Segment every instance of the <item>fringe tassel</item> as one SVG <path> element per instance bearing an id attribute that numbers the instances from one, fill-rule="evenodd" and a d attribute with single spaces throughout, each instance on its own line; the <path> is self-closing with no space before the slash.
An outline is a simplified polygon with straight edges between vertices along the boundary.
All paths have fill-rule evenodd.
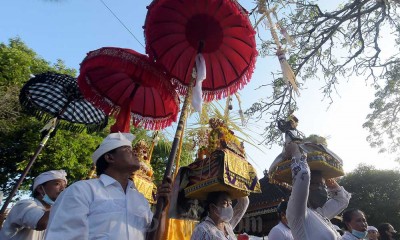
<path id="1" fill-rule="evenodd" d="M 274 179 L 274 174 L 272 174 L 268 173 L 269 181 L 270 183 L 274 184 L 287 188 L 288 190 L 292 190 L 292 186 L 289 184 L 285 182 L 278 181 Z"/>
<path id="2" fill-rule="evenodd" d="M 288 85 L 289 86 L 291 85 L 298 96 L 300 95 L 296 82 L 295 76 L 290 66 L 287 61 L 285 56 L 285 52 L 282 48 L 278 37 L 273 25 L 272 18 L 271 20 L 270 14 L 271 10 L 273 13 L 274 9 L 270 10 L 266 10 L 265 15 L 269 24 L 272 37 L 274 39 L 276 46 L 277 44 L 278 49 L 276 54 L 277 54 L 281 67 L 283 75 L 283 78 Z"/>
<path id="3" fill-rule="evenodd" d="M 206 102 L 210 102 L 215 100 L 219 100 L 225 98 L 234 93 L 244 88 L 245 85 L 250 82 L 253 73 L 255 68 L 255 64 L 258 54 L 257 50 L 254 50 L 252 58 L 251 56 L 251 61 L 246 69 L 244 70 L 245 74 L 238 80 L 234 82 L 229 86 L 222 89 L 210 90 L 203 88 L 203 100 Z M 172 78 L 172 81 L 178 93 L 183 96 L 186 96 L 189 87 L 185 85 L 176 78 Z"/>

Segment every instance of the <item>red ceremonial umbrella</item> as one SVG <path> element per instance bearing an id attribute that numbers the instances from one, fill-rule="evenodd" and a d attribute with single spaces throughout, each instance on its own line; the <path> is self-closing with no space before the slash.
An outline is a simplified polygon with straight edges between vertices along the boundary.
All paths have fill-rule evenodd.
<path id="1" fill-rule="evenodd" d="M 150 57 L 165 66 L 168 71 L 180 82 L 179 92 L 185 94 L 190 83 L 196 56 L 199 52 L 204 56 L 207 76 L 202 85 L 204 100 L 209 101 L 227 96 L 236 92 L 250 81 L 256 60 L 257 54 L 255 36 L 255 32 L 248 18 L 247 12 L 234 0 L 154 0 L 149 7 L 145 23 L 146 50 Z"/>
<path id="2" fill-rule="evenodd" d="M 194 79 L 192 75 L 194 67 L 197 73 L 195 91 L 198 96 L 196 103 L 201 102 L 201 96 L 207 101 L 221 98 L 235 93 L 250 81 L 257 55 L 255 36 L 255 32 L 248 18 L 247 12 L 234 0 L 155 0 L 149 5 L 144 28 L 146 40 L 146 50 L 149 56 L 166 68 L 179 84 L 178 91 L 182 94 L 187 94 L 183 107 L 164 176 L 164 180 L 171 175 L 173 162 L 175 158 L 180 135 L 187 115 L 187 103 L 190 96 Z M 152 229 L 156 229 L 157 223 L 164 205 L 164 199 L 158 199 L 157 205 L 152 224 Z M 149 238 L 156 238 L 152 231 Z"/>
<path id="3" fill-rule="evenodd" d="M 108 114 L 117 114 L 117 119 L 116 124 L 111 127 L 111 132 L 130 132 L 130 119 L 132 118 L 134 127 L 140 125 L 146 129 L 157 130 L 162 129 L 172 124 L 176 119 L 179 108 L 179 101 L 174 87 L 164 69 L 153 62 L 146 56 L 129 49 L 106 47 L 88 53 L 86 57 L 81 63 L 80 74 L 78 78 L 78 83 L 83 95 L 95 105 L 103 110 Z"/>

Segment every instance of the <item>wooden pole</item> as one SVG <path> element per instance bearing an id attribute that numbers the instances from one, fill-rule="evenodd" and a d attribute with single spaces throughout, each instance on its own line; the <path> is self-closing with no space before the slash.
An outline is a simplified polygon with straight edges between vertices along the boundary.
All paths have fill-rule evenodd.
<path id="1" fill-rule="evenodd" d="M 25 168 L 23 172 L 17 182 L 14 186 L 11 192 L 7 198 L 0 211 L 0 216 L 2 216 L 5 212 L 9 204 L 20 186 L 36 160 L 38 156 L 43 149 L 47 142 L 50 137 L 51 133 L 55 130 L 58 123 L 58 119 L 57 119 L 55 124 L 51 126 L 47 133 L 42 139 L 33 156 L 30 160 L 28 164 Z M 0 222 L 0 227 L 2 224 L 2 222 Z M 2 220 L 4 220 L 3 217 Z"/>
<path id="2" fill-rule="evenodd" d="M 163 179 L 163 183 L 166 182 L 166 178 L 171 178 L 172 169 L 175 158 L 177 153 L 178 147 L 180 140 L 184 127 L 186 121 L 189 108 L 189 104 L 192 97 L 192 92 L 193 84 L 195 79 L 192 78 L 188 88 L 188 91 L 183 104 L 180 117 L 174 139 L 172 145 L 171 151 L 168 160 L 165 172 Z M 156 240 L 158 227 L 161 219 L 161 215 L 165 207 L 165 198 L 158 198 L 155 211 L 146 240 Z"/>
<path id="3" fill-rule="evenodd" d="M 159 131 L 155 131 L 153 135 L 152 143 L 149 150 L 149 154 L 148 157 L 150 163 L 152 156 L 156 141 L 155 139 L 158 137 Z"/>

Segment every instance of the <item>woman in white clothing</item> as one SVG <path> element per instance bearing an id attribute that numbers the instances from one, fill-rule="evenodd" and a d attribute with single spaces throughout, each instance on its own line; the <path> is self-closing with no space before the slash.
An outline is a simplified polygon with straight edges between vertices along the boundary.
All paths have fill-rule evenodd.
<path id="1" fill-rule="evenodd" d="M 307 161 L 307 156 L 301 152 L 297 143 L 291 142 L 285 147 L 286 156 L 292 158 L 291 170 L 292 168 L 292 191 L 290 196 L 286 213 L 289 225 L 294 239 L 303 240 L 336 240 L 341 239 L 340 235 L 329 220 L 343 211 L 348 205 L 351 196 L 343 187 L 339 186 L 335 180 L 331 179 L 325 180 L 320 171 L 310 171 Z M 328 201 L 328 194 L 330 198 Z"/>
<path id="2" fill-rule="evenodd" d="M 191 237 L 191 240 L 219 240 L 221 239 L 236 240 L 233 230 L 239 222 L 243 216 L 246 211 L 249 204 L 249 197 L 239 198 L 237 203 L 233 209 L 232 206 L 232 200 L 227 192 L 210 192 L 207 197 L 207 205 L 205 210 L 205 214 L 207 215 L 203 221 L 197 225 Z"/>
<path id="3" fill-rule="evenodd" d="M 343 236 L 343 240 L 354 240 L 365 239 L 367 236 L 367 229 L 368 225 L 366 220 L 365 215 L 361 210 L 351 208 L 353 209 L 347 209 L 343 214 L 343 222 L 345 225 L 346 231 L 344 235 Z"/>

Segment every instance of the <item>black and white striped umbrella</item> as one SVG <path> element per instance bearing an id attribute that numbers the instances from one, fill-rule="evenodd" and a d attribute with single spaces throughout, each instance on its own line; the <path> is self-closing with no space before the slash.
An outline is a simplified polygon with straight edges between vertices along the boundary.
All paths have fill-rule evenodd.
<path id="1" fill-rule="evenodd" d="M 68 75 L 49 72 L 37 75 L 32 78 L 25 84 L 21 90 L 19 98 L 24 111 L 37 117 L 42 120 L 47 121 L 52 118 L 57 118 L 61 120 L 57 127 L 77 132 L 81 131 L 85 128 L 90 132 L 101 130 L 107 125 L 108 117 L 103 111 L 95 107 L 89 102 L 85 100 L 81 93 L 77 84 L 77 79 Z"/>

